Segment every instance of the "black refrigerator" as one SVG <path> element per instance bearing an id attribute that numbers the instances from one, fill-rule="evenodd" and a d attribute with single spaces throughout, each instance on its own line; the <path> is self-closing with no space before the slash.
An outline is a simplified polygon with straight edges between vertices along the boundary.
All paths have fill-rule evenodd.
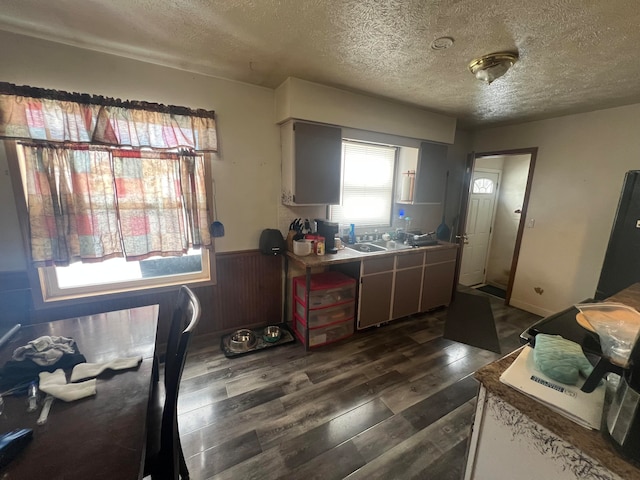
<path id="1" fill-rule="evenodd" d="M 605 299 L 631 285 L 640 281 L 640 170 L 633 170 L 626 173 L 623 187 L 618 206 L 595 296 L 598 301 Z"/>

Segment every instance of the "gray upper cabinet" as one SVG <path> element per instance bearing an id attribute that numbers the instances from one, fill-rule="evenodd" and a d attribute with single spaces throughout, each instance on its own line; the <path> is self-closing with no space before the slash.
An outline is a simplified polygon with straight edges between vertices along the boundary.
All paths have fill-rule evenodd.
<path id="1" fill-rule="evenodd" d="M 338 127 L 295 121 L 289 121 L 281 126 L 282 158 L 282 203 L 289 205 L 334 205 L 340 203 L 341 181 L 342 130 Z"/>
<path id="2" fill-rule="evenodd" d="M 444 197 L 444 190 L 446 182 L 446 174 L 448 169 L 447 160 L 447 145 L 426 142 L 422 142 L 420 148 L 415 183 L 413 203 L 429 203 L 438 204 L 443 203 Z"/>

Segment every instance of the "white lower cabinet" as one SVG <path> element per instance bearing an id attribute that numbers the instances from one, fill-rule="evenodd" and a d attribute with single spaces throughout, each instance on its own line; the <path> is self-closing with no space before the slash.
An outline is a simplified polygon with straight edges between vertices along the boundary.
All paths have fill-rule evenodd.
<path id="1" fill-rule="evenodd" d="M 467 458 L 464 480 L 542 480 L 581 480 L 586 478 L 602 480 L 622 480 L 622 478 L 609 470 L 597 461 L 553 433 L 498 396 L 493 394 L 481 385 L 478 397 L 475 416 Z"/>

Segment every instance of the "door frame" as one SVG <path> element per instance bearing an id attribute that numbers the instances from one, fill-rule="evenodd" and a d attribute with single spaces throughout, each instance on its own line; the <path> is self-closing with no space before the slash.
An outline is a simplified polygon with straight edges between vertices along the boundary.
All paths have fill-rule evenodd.
<path id="1" fill-rule="evenodd" d="M 523 155 L 530 154 L 529 168 L 521 210 L 521 214 L 516 237 L 512 259 L 509 279 L 506 294 L 505 305 L 509 305 L 513 287 L 524 230 L 526 225 L 528 206 L 538 150 L 538 146 L 526 148 L 496 151 L 482 152 L 477 153 L 472 150 L 467 156 L 463 178 L 463 184 L 460 207 L 458 219 L 456 240 L 457 238 L 459 246 L 457 254 L 455 277 L 454 282 L 456 289 L 459 282 L 461 263 L 464 246 L 465 227 L 467 219 L 471 180 L 475 165 L 475 159 L 479 157 L 492 156 Z"/>

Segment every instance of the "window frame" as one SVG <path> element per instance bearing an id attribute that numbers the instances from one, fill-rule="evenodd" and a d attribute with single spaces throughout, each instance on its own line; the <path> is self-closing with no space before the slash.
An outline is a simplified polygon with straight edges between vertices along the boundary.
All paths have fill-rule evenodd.
<path id="1" fill-rule="evenodd" d="M 381 142 L 367 141 L 343 137 L 342 142 L 342 170 L 340 190 L 341 200 L 344 203 L 344 186 L 345 154 L 345 144 L 360 144 L 368 146 L 388 148 L 394 150 L 394 158 L 392 163 L 391 186 L 389 194 L 389 203 L 390 201 L 389 215 L 386 223 L 380 223 L 374 224 L 355 221 L 356 227 L 368 229 L 389 228 L 393 225 L 393 215 L 395 199 L 398 163 L 398 159 L 401 147 Z M 328 205 L 328 217 L 332 222 L 346 223 L 344 219 L 340 220 L 333 219 L 333 205 Z M 354 220 L 349 220 L 349 223 L 354 223 Z"/>
<path id="2" fill-rule="evenodd" d="M 27 273 L 32 292 L 32 300 L 35 309 L 76 305 L 80 303 L 91 303 L 174 290 L 177 285 L 186 284 L 193 287 L 217 285 L 217 277 L 215 255 L 215 242 L 213 238 L 211 249 L 202 248 L 202 272 L 172 276 L 154 277 L 138 280 L 108 284 L 103 284 L 101 288 L 95 286 L 70 288 L 67 293 L 51 295 L 52 277 L 57 285 L 55 267 L 33 267 L 31 257 L 31 250 L 29 242 L 29 225 L 24 182 L 21 170 L 21 156 L 19 152 L 18 141 L 4 139 L 4 144 L 17 213 L 23 241 L 23 247 L 27 262 Z M 207 202 L 209 211 L 213 211 L 212 178 L 211 163 L 205 154 L 205 178 Z M 57 291 L 54 284 L 53 291 Z"/>

